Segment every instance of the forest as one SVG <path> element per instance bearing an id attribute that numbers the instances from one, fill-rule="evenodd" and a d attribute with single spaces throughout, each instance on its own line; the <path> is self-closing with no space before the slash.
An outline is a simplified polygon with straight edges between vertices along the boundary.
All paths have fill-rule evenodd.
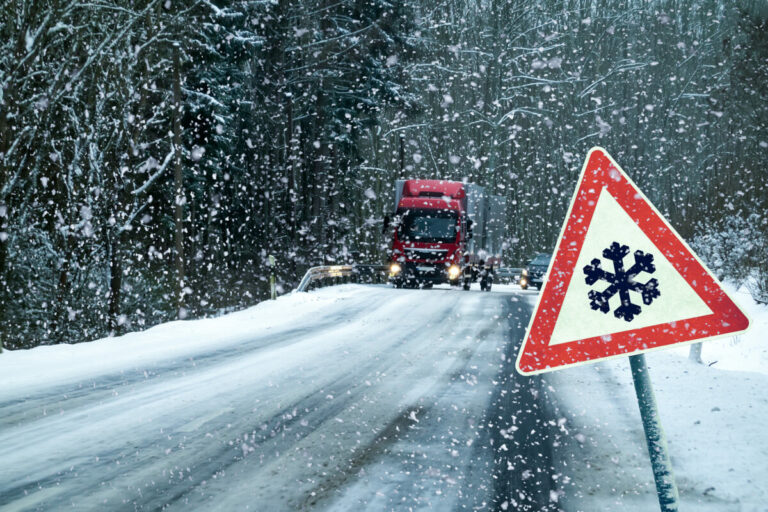
<path id="1" fill-rule="evenodd" d="M 387 259 L 381 221 L 393 206 L 393 180 L 407 178 L 467 179 L 507 197 L 507 236 L 503 262 L 518 267 L 535 253 L 553 251 L 584 158 L 591 146 L 604 146 L 719 277 L 747 285 L 757 301 L 768 302 L 768 7 L 764 1 L 519 0 L 0 0 L 0 344 L 8 349 L 83 341 L 140 329 L 169 320 L 218 315 L 268 298 L 268 255 L 275 255 L 279 293 L 289 293 L 309 266 L 327 263 L 383 263 Z"/>

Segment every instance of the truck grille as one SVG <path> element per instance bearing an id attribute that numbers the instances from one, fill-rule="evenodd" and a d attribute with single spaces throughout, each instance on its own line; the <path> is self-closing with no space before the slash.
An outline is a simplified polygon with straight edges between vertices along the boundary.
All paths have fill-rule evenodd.
<path id="1" fill-rule="evenodd" d="M 405 254 L 407 259 L 412 260 L 437 261 L 445 259 L 447 253 L 447 249 L 432 249 L 410 248 L 405 248 Z"/>

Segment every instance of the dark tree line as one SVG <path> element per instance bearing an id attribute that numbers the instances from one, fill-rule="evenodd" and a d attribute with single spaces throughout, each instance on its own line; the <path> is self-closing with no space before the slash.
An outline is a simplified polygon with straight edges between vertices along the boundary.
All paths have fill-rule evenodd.
<path id="1" fill-rule="evenodd" d="M 325 262 L 382 262 L 386 242 L 380 234 L 382 216 L 391 205 L 393 180 L 408 177 L 470 179 L 507 196 L 508 247 L 503 258 L 514 266 L 535 252 L 552 250 L 585 154 L 593 144 L 606 147 L 685 237 L 695 241 L 723 277 L 744 279 L 757 274 L 765 298 L 768 190 L 768 35 L 761 3 L 656 1 L 554 0 L 533 4 L 517 0 L 363 0 L 190 1 L 150 0 L 93 2 L 0 0 L 0 341 L 9 348 L 90 339 L 178 318 L 213 314 L 255 303 L 267 294 L 267 255 L 276 255 L 281 289 L 288 292 L 308 266 Z M 744 242 L 736 252 L 729 248 L 735 231 Z"/>

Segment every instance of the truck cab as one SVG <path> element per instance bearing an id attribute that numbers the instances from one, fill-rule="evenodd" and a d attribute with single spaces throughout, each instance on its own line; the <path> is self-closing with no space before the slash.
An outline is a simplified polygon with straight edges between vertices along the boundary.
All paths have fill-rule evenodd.
<path id="1" fill-rule="evenodd" d="M 395 184 L 395 201 L 392 218 L 385 218 L 384 229 L 385 235 L 391 232 L 392 242 L 389 253 L 390 271 L 390 281 L 397 287 L 430 287 L 434 284 L 443 283 L 458 284 L 465 255 L 472 264 L 481 259 L 499 259 L 503 248 L 503 235 L 506 228 L 505 218 L 506 206 L 504 197 L 487 194 L 485 188 L 476 184 L 453 181 L 416 179 L 412 180 L 397 180 Z"/>
<path id="2" fill-rule="evenodd" d="M 466 194 L 464 183 L 439 180 L 407 180 L 398 183 L 396 189 L 396 208 L 394 212 L 392 243 L 390 254 L 390 280 L 398 287 L 429 286 L 440 283 L 457 284 L 461 270 L 460 263 L 465 252 L 467 240 L 471 237 L 471 223 L 466 214 Z"/>

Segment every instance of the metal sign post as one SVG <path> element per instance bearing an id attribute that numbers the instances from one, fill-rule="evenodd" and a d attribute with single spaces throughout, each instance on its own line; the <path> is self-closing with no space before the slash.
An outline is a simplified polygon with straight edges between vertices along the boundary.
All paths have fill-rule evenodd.
<path id="1" fill-rule="evenodd" d="M 644 430 L 645 434 L 661 512 L 677 512 L 679 495 L 673 473 L 666 442 L 644 354 L 629 355 L 632 375 Z"/>

